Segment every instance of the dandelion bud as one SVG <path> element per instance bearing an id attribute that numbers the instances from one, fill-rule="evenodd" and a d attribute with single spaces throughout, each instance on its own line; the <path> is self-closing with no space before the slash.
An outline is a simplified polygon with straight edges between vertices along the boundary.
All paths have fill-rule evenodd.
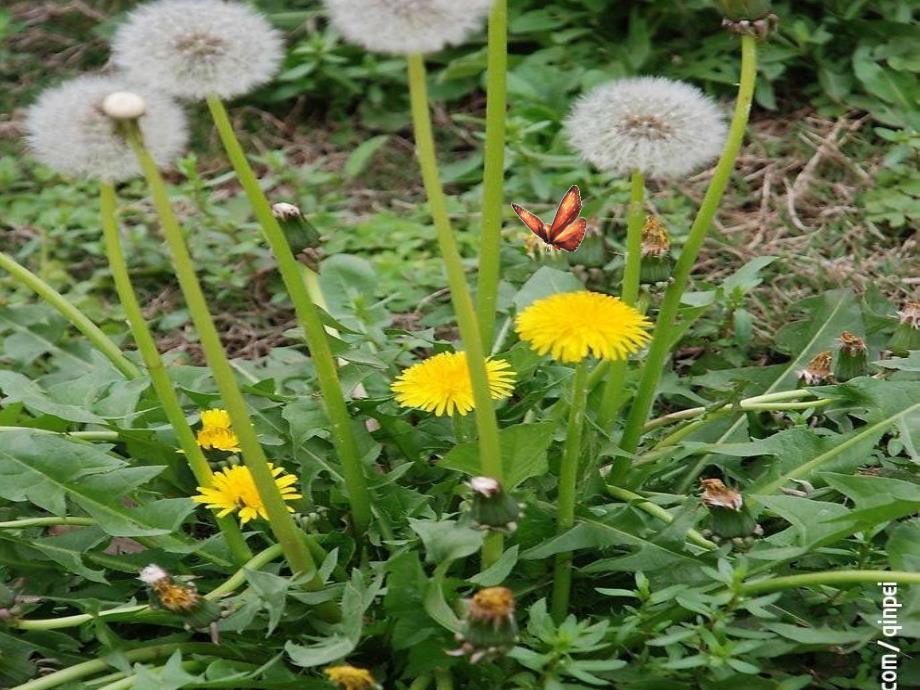
<path id="1" fill-rule="evenodd" d="M 652 178 L 671 178 L 683 176 L 715 159 L 721 151 L 727 131 L 722 113 L 716 104 L 695 87 L 685 83 L 658 77 L 637 77 L 618 80 L 601 85 L 578 100 L 567 117 L 565 127 L 571 146 L 580 152 L 582 157 L 600 169 L 624 175 L 637 170 Z"/>
<path id="2" fill-rule="evenodd" d="M 141 172 L 135 156 L 113 119 L 137 119 L 147 148 L 158 165 L 166 166 L 182 153 L 187 141 L 186 119 L 181 108 L 169 98 L 157 93 L 128 91 L 124 82 L 117 78 L 98 76 L 83 76 L 45 91 L 30 109 L 26 121 L 27 140 L 30 148 L 38 160 L 64 175 L 99 179 L 114 182 L 139 176 Z"/>
<path id="3" fill-rule="evenodd" d="M 653 283 L 664 282 L 670 279 L 672 264 L 670 253 L 670 237 L 660 220 L 654 216 L 648 216 L 642 231 L 640 282 L 645 283 Z"/>
<path id="4" fill-rule="evenodd" d="M 158 0 L 142 5 L 129 13 L 126 20 L 117 30 L 112 43 L 112 61 L 134 80 L 180 98 L 201 99 L 212 93 L 225 99 L 244 94 L 273 78 L 283 56 L 283 42 L 281 36 L 264 17 L 243 2 L 216 0 Z"/>
<path id="5" fill-rule="evenodd" d="M 500 482 L 493 478 L 480 476 L 470 479 L 469 485 L 473 492 L 472 505 L 469 514 L 475 525 L 481 529 L 510 533 L 516 529 L 516 521 L 520 512 L 520 507 L 511 495 L 505 492 Z"/>
<path id="6" fill-rule="evenodd" d="M 366 669 L 344 664 L 343 665 L 331 666 L 324 669 L 324 673 L 332 684 L 333 683 L 343 690 L 374 690 L 380 687 L 376 682 L 370 672 Z"/>
<path id="7" fill-rule="evenodd" d="M 146 105 L 144 99 L 136 93 L 124 91 L 120 91 L 108 95 L 102 102 L 102 109 L 105 114 L 110 117 L 117 120 L 135 120 L 143 115 L 146 111 Z"/>
<path id="8" fill-rule="evenodd" d="M 907 302 L 898 313 L 899 322 L 889 343 L 889 348 L 896 356 L 907 356 L 909 350 L 920 350 L 920 302 Z"/>
<path id="9" fill-rule="evenodd" d="M 771 0 L 717 0 L 717 3 L 726 18 L 732 20 L 756 20 L 766 17 L 771 11 Z"/>
<path id="10" fill-rule="evenodd" d="M 832 382 L 833 374 L 831 368 L 832 356 L 832 352 L 828 350 L 820 352 L 809 362 L 805 369 L 798 371 L 798 378 L 804 385 L 809 386 L 821 385 Z"/>
<path id="11" fill-rule="evenodd" d="M 279 223 L 293 253 L 300 262 L 315 270 L 322 258 L 322 252 L 319 248 L 321 241 L 320 235 L 316 228 L 305 218 L 299 208 L 293 204 L 280 202 L 272 205 L 272 213 Z"/>
<path id="12" fill-rule="evenodd" d="M 728 487 L 719 478 L 701 479 L 701 501 L 709 510 L 709 525 L 708 529 L 722 540 L 747 537 L 755 533 L 757 526 L 756 522 L 745 505 L 741 493 L 735 489 Z"/>
<path id="13" fill-rule="evenodd" d="M 867 374 L 868 352 L 865 341 L 847 330 L 841 334 L 838 344 L 838 351 L 835 360 L 833 372 L 836 380 L 843 382 L 856 377 Z"/>
<path id="14" fill-rule="evenodd" d="M 462 43 L 468 35 L 481 28 L 494 0 L 362 0 L 324 0 L 332 24 L 346 39 L 371 51 L 403 55 L 436 52 L 448 46 Z"/>
<path id="15" fill-rule="evenodd" d="M 778 24 L 778 17 L 771 12 L 771 0 L 716 0 L 724 16 L 722 25 L 732 33 L 739 35 L 752 35 L 762 40 L 767 38 L 776 28 Z"/>
<path id="16" fill-rule="evenodd" d="M 466 617 L 461 631 L 455 636 L 462 646 L 448 653 L 453 656 L 469 656 L 470 662 L 475 663 L 485 658 L 490 658 L 507 653 L 514 645 L 517 639 L 517 627 L 514 616 L 515 604 L 512 591 L 504 587 L 491 587 L 480 590 L 470 601 Z"/>
<path id="17" fill-rule="evenodd" d="M 150 564 L 140 571 L 139 579 L 147 585 L 152 607 L 164 609 L 181 616 L 188 627 L 194 629 L 206 628 L 220 617 L 220 608 L 218 604 L 203 598 L 192 583 L 178 583 L 167 571 L 155 564 Z"/>

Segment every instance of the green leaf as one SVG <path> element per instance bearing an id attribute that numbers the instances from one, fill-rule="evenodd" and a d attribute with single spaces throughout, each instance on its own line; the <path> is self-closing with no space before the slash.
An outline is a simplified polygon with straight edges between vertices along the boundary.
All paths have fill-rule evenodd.
<path id="1" fill-rule="evenodd" d="M 826 626 L 818 628 L 809 628 L 783 623 L 771 623 L 766 625 L 767 629 L 772 631 L 783 637 L 803 644 L 828 646 L 833 645 L 846 645 L 865 642 L 876 635 L 876 631 L 870 627 L 860 628 L 852 630 L 834 630 Z"/>
<path id="2" fill-rule="evenodd" d="M 90 514 L 104 531 L 113 536 L 143 536 L 168 534 L 176 531 L 183 520 L 195 506 L 190 499 L 163 499 L 150 504 L 129 507 L 121 501 L 131 491 L 162 472 L 163 466 L 132 467 L 100 450 L 97 446 L 73 440 L 54 434 L 22 429 L 0 430 L 0 497 L 13 501 L 29 501 L 58 516 L 67 515 L 65 498 L 69 497 Z"/>
<path id="3" fill-rule="evenodd" d="M 504 473 L 503 484 L 507 490 L 513 489 L 527 479 L 545 474 L 548 469 L 547 450 L 553 439 L 557 426 L 551 422 L 516 425 L 499 430 Z M 439 465 L 475 476 L 481 473 L 478 444 L 473 442 L 458 445 L 446 454 Z"/>
<path id="4" fill-rule="evenodd" d="M 376 152 L 387 143 L 389 139 L 389 135 L 379 135 L 368 139 L 361 143 L 354 149 L 348 158 L 343 168 L 344 176 L 349 179 L 353 178 L 360 174 L 366 169 Z"/>
<path id="5" fill-rule="evenodd" d="M 536 300 L 558 293 L 577 291 L 585 289 L 583 283 L 571 273 L 548 267 L 542 265 L 520 289 L 514 297 L 513 302 L 518 312 Z"/>
<path id="6" fill-rule="evenodd" d="M 470 527 L 460 525 L 456 522 L 451 520 L 442 520 L 441 521 L 409 519 L 410 528 L 419 535 L 425 547 L 428 562 L 441 564 L 471 555 L 480 549 L 484 538 L 484 532 Z"/>
<path id="7" fill-rule="evenodd" d="M 490 587 L 499 585 L 506 580 L 509 575 L 516 564 L 518 559 L 519 546 L 515 545 L 510 548 L 505 550 L 499 559 L 489 567 L 478 574 L 469 578 L 469 581 L 482 587 Z"/>

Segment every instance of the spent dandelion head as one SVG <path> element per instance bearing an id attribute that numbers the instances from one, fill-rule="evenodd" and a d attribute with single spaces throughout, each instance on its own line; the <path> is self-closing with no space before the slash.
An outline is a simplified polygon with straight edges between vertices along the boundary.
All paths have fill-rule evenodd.
<path id="1" fill-rule="evenodd" d="M 623 360 L 639 350 L 648 340 L 649 321 L 638 311 L 615 297 L 589 291 L 579 291 L 552 295 L 533 302 L 516 317 L 516 331 L 521 339 L 528 342 L 540 355 L 549 354 L 555 359 L 569 363 L 579 362 L 591 355 L 609 361 Z"/>
<path id="2" fill-rule="evenodd" d="M 137 120 L 147 148 L 158 165 L 165 167 L 181 154 L 187 143 L 187 126 L 184 112 L 173 100 L 162 94 L 145 90 L 133 91 L 121 78 L 104 76 L 82 76 L 46 90 L 29 110 L 25 124 L 28 145 L 36 158 L 61 174 L 72 177 L 87 177 L 112 182 L 116 182 L 140 175 L 141 171 L 134 154 L 119 130 L 117 123 L 107 111 L 131 114 Z M 119 98 L 113 103 L 112 97 L 118 94 Z"/>
<path id="3" fill-rule="evenodd" d="M 140 6 L 129 14 L 114 36 L 112 47 L 113 62 L 140 83 L 150 84 L 176 97 L 200 100 L 213 93 L 222 98 L 229 98 L 244 94 L 273 78 L 283 56 L 283 38 L 263 16 L 243 2 L 216 0 L 157 0 Z"/>
<path id="4" fill-rule="evenodd" d="M 727 131 L 723 116 L 717 105 L 697 88 L 686 83 L 659 77 L 639 77 L 617 80 L 597 87 L 576 102 L 566 120 L 566 131 L 571 145 L 588 161 L 600 169 L 626 175 L 636 170 L 652 178 L 671 178 L 685 175 L 716 158 L 724 143 Z"/>
<path id="5" fill-rule="evenodd" d="M 404 370 L 391 386 L 397 401 L 401 406 L 421 409 L 439 415 L 466 414 L 474 409 L 473 391 L 465 352 L 444 352 L 429 358 Z M 514 388 L 515 375 L 507 361 L 489 358 L 486 362 L 487 375 L 492 398 L 498 400 L 510 396 Z"/>
<path id="6" fill-rule="evenodd" d="M 494 0 L 467 0 L 460 2 L 453 0 L 324 0 L 332 24 L 347 39 L 372 51 L 394 54 L 432 53 L 463 42 L 469 35 L 482 27 Z"/>
<path id="7" fill-rule="evenodd" d="M 196 502 L 205 504 L 209 508 L 218 510 L 218 517 L 224 517 L 238 510 L 240 522 L 245 525 L 249 521 L 258 517 L 268 519 L 267 511 L 254 483 L 250 470 L 244 466 L 234 466 L 214 474 L 212 486 L 206 487 L 197 487 L 200 493 L 192 498 Z M 284 472 L 283 468 L 268 464 L 283 499 L 287 501 L 294 500 L 302 497 L 294 485 L 297 480 L 295 476 Z M 289 512 L 293 512 L 292 508 L 288 507 Z"/>
<path id="8" fill-rule="evenodd" d="M 231 452 L 240 452 L 238 437 L 233 431 L 229 414 L 225 409 L 210 409 L 202 411 L 201 416 L 202 427 L 197 434 L 197 442 L 200 447 L 206 449 L 214 449 Z"/>
<path id="9" fill-rule="evenodd" d="M 798 377 L 806 386 L 813 386 L 825 384 L 831 382 L 833 377 L 832 366 L 833 353 L 829 350 L 820 352 L 809 361 L 806 367 L 798 372 Z"/>
<path id="10" fill-rule="evenodd" d="M 376 682 L 369 670 L 362 668 L 353 666 L 346 664 L 331 666 L 324 669 L 324 673 L 330 682 L 336 685 L 343 690 L 373 690 L 380 687 Z"/>

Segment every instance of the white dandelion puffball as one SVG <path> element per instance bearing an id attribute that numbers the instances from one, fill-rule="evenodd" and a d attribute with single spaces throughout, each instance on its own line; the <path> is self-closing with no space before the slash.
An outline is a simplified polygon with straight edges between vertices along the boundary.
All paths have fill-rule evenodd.
<path id="1" fill-rule="evenodd" d="M 244 94 L 269 81 L 277 71 L 284 54 L 282 37 L 263 16 L 242 2 L 225 2 L 221 0 L 157 0 L 133 10 L 116 32 L 112 44 L 112 60 L 138 83 L 151 85 L 176 97 L 201 100 L 212 93 L 224 99 Z"/>
<path id="2" fill-rule="evenodd" d="M 104 112 L 103 104 L 110 95 L 122 92 L 136 92 L 119 79 L 101 76 L 83 76 L 44 91 L 35 104 L 29 109 L 25 124 L 28 144 L 36 158 L 63 175 L 74 177 L 87 177 L 109 181 L 119 181 L 141 175 L 141 170 L 133 152 L 118 130 L 116 122 Z M 138 91 L 145 109 L 138 122 L 148 150 L 158 165 L 165 167 L 183 152 L 187 142 L 186 118 L 182 108 L 165 94 Z"/>
<path id="3" fill-rule="evenodd" d="M 692 85 L 659 77 L 639 77 L 613 81 L 597 87 L 576 102 L 565 122 L 566 131 L 571 145 L 580 152 L 583 158 L 600 169 L 622 174 L 637 170 L 653 178 L 671 178 L 685 175 L 715 159 L 722 149 L 727 131 L 723 115 L 716 103 Z"/>
<path id="4" fill-rule="evenodd" d="M 433 53 L 451 45 L 461 44 L 471 33 L 481 29 L 494 0 L 324 0 L 332 24 L 347 39 L 372 51 L 395 54 Z"/>

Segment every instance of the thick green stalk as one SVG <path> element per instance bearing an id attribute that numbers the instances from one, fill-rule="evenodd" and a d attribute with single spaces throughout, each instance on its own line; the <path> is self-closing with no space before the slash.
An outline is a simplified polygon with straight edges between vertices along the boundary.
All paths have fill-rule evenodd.
<path id="1" fill-rule="evenodd" d="M 0 529 L 23 529 L 31 527 L 64 525 L 77 526 L 90 526 L 96 524 L 96 520 L 91 518 L 71 517 L 37 517 L 33 518 L 24 518 L 13 520 L 0 522 Z"/>
<path id="2" fill-rule="evenodd" d="M 626 257 L 621 290 L 621 298 L 628 305 L 635 306 L 639 295 L 641 262 L 641 242 L 644 219 L 643 211 L 645 191 L 644 176 L 638 169 L 631 174 L 631 190 L 627 216 L 627 230 Z M 628 360 L 623 360 L 612 363 L 603 394 L 598 415 L 598 424 L 600 428 L 609 433 L 614 420 L 624 401 L 623 393 Z"/>
<path id="3" fill-rule="evenodd" d="M 583 361 L 576 366 L 572 387 L 572 395 L 564 449 L 560 469 L 557 509 L 557 536 L 574 527 L 578 472 L 580 461 L 582 436 L 587 398 L 587 381 L 588 375 L 587 364 Z M 572 552 L 556 554 L 554 573 L 554 582 L 551 609 L 552 615 L 557 624 L 567 617 L 572 577 Z"/>
<path id="4" fill-rule="evenodd" d="M 227 113 L 220 99 L 212 93 L 206 101 L 226 152 L 275 257 L 284 283 L 294 305 L 298 320 L 305 334 L 330 423 L 333 442 L 341 462 L 355 531 L 360 535 L 365 533 L 372 518 L 370 495 L 335 362 L 320 316 L 303 280 L 301 265 L 296 259 L 235 134 Z"/>
<path id="5" fill-rule="evenodd" d="M 202 486 L 211 486 L 213 482 L 213 473 L 187 420 L 142 311 L 131 282 L 120 239 L 117 217 L 115 190 L 111 184 L 103 182 L 100 186 L 100 202 L 101 218 L 108 260 L 117 292 L 138 349 L 146 368 L 155 392 L 175 433 L 180 447 L 198 483 Z M 247 545 L 237 522 L 229 517 L 215 519 L 236 562 L 241 563 L 251 558 L 252 554 Z"/>
<path id="6" fill-rule="evenodd" d="M 651 502 L 639 494 L 621 488 L 607 485 L 606 490 L 610 495 L 621 500 L 631 503 L 644 512 L 669 524 L 674 520 L 673 516 L 666 510 L 660 506 Z M 696 529 L 688 529 L 686 536 L 687 540 L 709 550 L 719 549 L 718 545 L 702 536 Z"/>
<path id="7" fill-rule="evenodd" d="M 147 605 L 131 605 L 106 610 L 93 614 L 88 613 L 44 619 L 22 619 L 14 620 L 9 623 L 12 627 L 27 630 L 48 630 L 75 627 L 91 621 L 97 618 L 106 618 L 128 616 L 142 620 L 144 616 L 149 615 L 153 610 Z M 276 544 L 255 555 L 220 585 L 203 596 L 207 600 L 218 600 L 224 596 L 231 593 L 246 581 L 246 572 L 256 571 L 282 554 L 281 546 Z"/>
<path id="8" fill-rule="evenodd" d="M 488 28 L 486 128 L 485 135 L 482 211 L 482 222 L 477 293 L 477 310 L 483 347 L 488 353 L 491 349 L 497 305 L 498 284 L 500 279 L 500 261 L 506 122 L 507 22 L 507 0 L 495 0 L 491 11 Z"/>
<path id="9" fill-rule="evenodd" d="M 875 570 L 844 570 L 838 571 L 813 572 L 786 576 L 772 577 L 752 582 L 745 582 L 740 585 L 741 594 L 756 594 L 815 585 L 835 586 L 847 584 L 893 582 L 904 585 L 920 585 L 920 573 L 914 572 Z"/>
<path id="10" fill-rule="evenodd" d="M 220 395 L 229 414 L 234 431 L 238 438 L 244 461 L 252 476 L 255 486 L 267 512 L 272 531 L 282 547 L 291 570 L 297 573 L 315 573 L 315 565 L 303 537 L 288 509 L 276 484 L 270 467 L 252 424 L 245 399 L 237 383 L 195 272 L 194 264 L 186 246 L 182 232 L 170 202 L 165 185 L 156 164 L 146 148 L 136 123 L 131 123 L 126 129 L 127 140 L 134 150 L 150 189 L 154 205 L 159 216 L 162 230 L 171 254 L 176 275 Z M 315 590 L 323 585 L 315 576 L 307 586 Z"/>
<path id="11" fill-rule="evenodd" d="M 19 282 L 29 288 L 66 318 L 76 329 L 89 339 L 93 346 L 109 359 L 113 366 L 128 379 L 138 378 L 141 374 L 140 370 L 126 358 L 118 346 L 87 317 L 62 295 L 41 278 L 24 267 L 4 252 L 0 252 L 0 268 L 8 272 Z"/>
<path id="12" fill-rule="evenodd" d="M 171 643 L 139 648 L 121 652 L 121 658 L 130 663 L 152 661 L 165 658 L 177 651 L 183 652 L 214 655 L 222 657 L 236 657 L 227 648 L 212 644 L 187 642 L 185 643 Z M 101 659 L 96 659 L 71 666 L 20 685 L 15 686 L 10 690 L 48 690 L 62 685 L 69 684 L 92 675 L 103 672 L 113 667 L 108 661 Z"/>
<path id="13" fill-rule="evenodd" d="M 673 281 L 666 291 L 656 322 L 651 344 L 643 368 L 638 390 L 632 405 L 620 445 L 627 452 L 634 453 L 638 447 L 644 425 L 654 400 L 658 383 L 670 351 L 672 332 L 684 291 L 687 287 L 696 258 L 709 230 L 729 180 L 742 144 L 749 116 L 756 79 L 757 52 L 756 39 L 751 36 L 742 36 L 742 51 L 741 75 L 735 109 L 724 149 L 674 270 Z M 618 465 L 608 481 L 613 484 L 621 482 L 628 468 L 626 462 Z"/>
<path id="14" fill-rule="evenodd" d="M 492 402 L 486 367 L 485 354 L 475 313 L 458 248 L 452 231 L 445 198 L 438 169 L 429 111 L 425 67 L 422 55 L 408 55 L 408 75 L 417 155 L 445 267 L 453 305 L 467 359 L 474 398 L 481 473 L 501 481 L 503 473 L 497 420 Z M 495 562 L 502 552 L 502 536 L 494 532 L 487 537 L 483 547 L 483 562 L 487 566 Z"/>

